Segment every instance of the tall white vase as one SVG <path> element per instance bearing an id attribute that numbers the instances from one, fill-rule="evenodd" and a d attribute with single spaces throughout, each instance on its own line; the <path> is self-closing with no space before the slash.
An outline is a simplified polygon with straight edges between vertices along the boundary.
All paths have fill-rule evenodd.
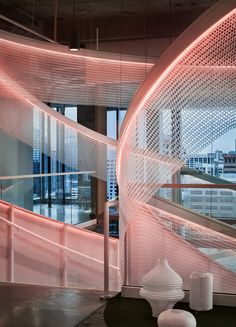
<path id="1" fill-rule="evenodd" d="M 197 311 L 204 311 L 211 310 L 213 307 L 213 274 L 208 272 L 202 273 L 204 272 L 193 272 L 190 277 L 190 308 Z"/>
<path id="2" fill-rule="evenodd" d="M 158 260 L 158 261 L 156 266 L 149 272 L 143 277 L 143 286 L 140 291 L 140 295 L 148 301 L 152 309 L 152 313 L 153 317 L 157 317 L 161 312 L 168 309 L 172 309 L 176 302 L 184 298 L 184 293 L 182 289 L 183 283 L 182 279 L 169 265 L 166 258 L 162 258 Z"/>

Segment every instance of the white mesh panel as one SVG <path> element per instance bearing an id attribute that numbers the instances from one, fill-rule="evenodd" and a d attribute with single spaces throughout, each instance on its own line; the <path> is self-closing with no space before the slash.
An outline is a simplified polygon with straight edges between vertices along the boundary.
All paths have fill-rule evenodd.
<path id="1" fill-rule="evenodd" d="M 85 171 L 93 171 L 94 175 L 104 180 L 107 178 L 107 150 L 112 151 L 115 158 L 116 142 L 108 138 L 77 124 L 49 109 L 43 102 L 47 102 L 114 107 L 127 107 L 135 91 L 153 64 L 142 61 L 143 58 L 106 54 L 83 49 L 76 55 L 69 53 L 66 47 L 52 45 L 44 42 L 39 42 L 15 36 L 8 33 L 0 32 L 0 61 L 1 65 L 0 76 L 0 95 L 1 99 L 0 118 L 1 129 L 13 137 L 48 155 L 53 159 L 65 164 L 74 169 Z"/>
<path id="2" fill-rule="evenodd" d="M 213 271 L 216 282 L 215 287 L 216 291 L 235 293 L 235 286 L 236 276 L 232 268 L 223 266 L 223 261 L 217 261 L 204 246 L 208 238 L 210 248 L 215 251 L 231 251 L 232 259 L 235 263 L 235 238 L 226 238 L 213 231 L 191 226 L 192 230 L 187 228 L 188 238 L 192 235 L 193 239 L 199 235 L 202 238 L 198 250 L 191 244 L 177 236 L 179 229 L 185 228 L 184 221 L 178 221 L 177 217 L 165 219 L 157 213 L 156 209 L 145 205 L 153 194 L 162 184 L 170 180 L 171 176 L 181 167 L 184 158 L 203 149 L 217 138 L 236 126 L 235 114 L 236 104 L 235 64 L 236 58 L 235 36 L 236 14 L 235 3 L 230 0 L 223 1 L 201 19 L 180 38 L 153 69 L 138 91 L 131 104 L 124 124 L 118 148 L 117 167 L 121 206 L 121 237 L 122 243 L 127 230 L 126 242 L 127 246 L 124 258 L 127 264 L 126 271 L 126 284 L 131 285 L 141 285 L 142 276 L 152 268 L 159 256 L 166 256 L 174 268 L 184 279 L 187 289 L 189 274 L 194 270 Z M 163 226 L 165 222 L 174 226 L 171 230 Z"/>
<path id="3" fill-rule="evenodd" d="M 0 260 L 1 264 L 0 275 L 1 281 L 11 281 L 18 283 L 54 286 L 60 286 L 96 289 L 103 289 L 104 278 L 103 277 L 103 271 L 104 267 L 103 262 L 103 236 L 96 233 L 68 226 L 62 223 L 37 215 L 16 207 L 13 207 L 12 215 L 10 215 L 10 207 L 8 203 L 0 202 L 0 218 L 4 218 L 14 224 L 14 226 L 8 225 L 6 221 L 0 219 Z M 118 264 L 118 240 L 114 239 L 110 239 L 109 243 L 110 247 L 110 286 L 112 291 L 118 291 L 120 287 Z M 11 271 L 13 272 L 11 280 L 10 279 Z"/>
<path id="4" fill-rule="evenodd" d="M 8 79 L 5 83 L 4 87 L 0 90 L 0 94 L 2 103 L 0 110 L 1 129 L 11 136 L 27 144 L 42 153 L 49 155 L 53 159 L 65 164 L 74 169 L 85 171 L 93 171 L 94 175 L 106 181 L 107 161 L 107 153 L 108 149 L 114 153 L 116 150 L 116 142 L 109 138 L 84 127 L 57 113 L 51 109 L 24 90 L 26 99 L 20 96 L 22 88 L 15 82 Z M 11 81 L 15 90 L 11 91 Z"/>
<path id="5" fill-rule="evenodd" d="M 184 281 L 184 289 L 189 289 L 190 274 L 194 271 L 205 271 L 212 272 L 214 276 L 214 291 L 217 292 L 235 294 L 236 290 L 236 240 L 222 234 L 213 231 L 209 229 L 187 221 L 179 217 L 161 212 L 157 209 L 150 206 L 141 204 L 138 208 L 138 212 L 136 216 L 129 225 L 127 233 L 127 244 L 128 274 L 129 278 L 127 282 L 130 285 L 141 285 L 142 278 L 148 271 L 154 267 L 159 257 L 167 257 L 170 264 L 180 274 Z M 218 250 L 218 258 L 225 257 L 230 254 L 230 262 L 223 265 L 216 257 L 210 255 L 210 249 Z M 232 271 L 232 265 L 234 268 L 234 274 Z"/>
<path id="6" fill-rule="evenodd" d="M 126 56 L 105 53 L 82 49 L 76 54 L 70 53 L 66 47 L 31 40 L 15 36 L 1 31 L 0 35 L 1 55 L 0 60 L 1 66 L 11 79 L 18 82 L 22 88 L 26 90 L 40 100 L 46 102 L 63 103 L 105 106 L 110 107 L 127 107 L 135 91 L 153 65 L 152 63 L 145 62 L 142 57 Z"/>

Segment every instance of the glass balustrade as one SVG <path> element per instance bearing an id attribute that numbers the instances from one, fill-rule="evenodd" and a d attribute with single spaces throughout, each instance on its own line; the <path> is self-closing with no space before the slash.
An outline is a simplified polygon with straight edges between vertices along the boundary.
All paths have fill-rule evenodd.
<path id="1" fill-rule="evenodd" d="M 169 181 L 169 183 L 163 185 L 161 189 L 155 194 L 167 199 L 175 202 L 186 208 L 198 213 L 224 222 L 236 226 L 236 183 L 223 179 L 214 177 L 209 175 L 206 178 L 206 174 L 196 174 L 196 177 L 185 173 L 181 173 L 178 178 L 178 182 Z"/>
<path id="2" fill-rule="evenodd" d="M 21 178 L 19 176 L 15 178 L 7 178 L 1 177 L 0 184 L 0 199 L 29 210 L 41 215 L 63 222 L 74 225 L 90 220 L 94 217 L 94 208 L 92 208 L 91 191 L 91 176 L 87 173 L 58 173 L 60 174 L 36 175 L 28 176 Z"/>

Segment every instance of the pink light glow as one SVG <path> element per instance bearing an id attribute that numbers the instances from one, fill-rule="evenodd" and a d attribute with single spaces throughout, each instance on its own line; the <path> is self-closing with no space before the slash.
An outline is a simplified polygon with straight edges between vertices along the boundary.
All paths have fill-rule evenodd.
<path id="1" fill-rule="evenodd" d="M 138 91 L 138 94 L 134 98 L 129 108 L 129 112 L 125 119 L 121 133 L 121 137 L 120 137 L 117 155 L 117 178 L 119 182 L 122 157 L 122 152 L 123 148 L 126 144 L 129 137 L 129 134 L 132 129 L 132 124 L 138 114 L 144 107 L 147 102 L 153 94 L 158 87 L 169 74 L 172 70 L 194 47 L 211 33 L 218 26 L 222 24 L 226 20 L 230 17 L 236 13 L 236 9 L 233 9 L 227 14 L 216 22 L 205 31 L 199 36 L 180 53 L 167 67 L 163 66 L 163 70 L 160 74 L 161 68 L 160 69 L 161 64 L 159 63 L 155 66 L 153 68 L 145 82 L 142 85 Z M 169 50 L 174 52 L 174 47 Z M 189 37 L 188 33 L 187 35 L 188 39 Z M 165 62 L 164 58 L 163 60 L 164 64 Z"/>
<path id="2" fill-rule="evenodd" d="M 60 154 L 61 156 L 60 161 L 65 163 L 68 162 L 76 169 L 83 170 L 88 169 L 90 164 L 91 171 L 95 171 L 97 176 L 106 181 L 107 176 L 106 171 L 107 167 L 106 160 L 106 156 L 107 146 L 115 152 L 116 146 L 116 141 L 76 123 L 52 110 L 32 95 L 17 82 L 8 76 L 2 70 L 1 77 L 1 82 L 5 84 L 1 90 L 2 100 L 4 99 L 0 110 L 2 129 L 14 137 L 33 147 L 33 138 L 33 128 L 32 130 L 33 115 L 37 114 L 39 122 L 45 115 L 51 120 L 51 124 L 56 125 L 58 132 L 51 135 L 52 138 L 60 137 L 63 138 L 66 129 L 71 139 L 78 145 L 80 145 L 80 152 L 83 158 L 90 156 L 89 165 L 80 166 L 77 159 L 76 153 L 73 149 L 71 155 L 65 152 Z M 98 159 L 94 156 L 97 151 L 97 156 L 102 158 L 98 167 L 97 163 Z M 42 140 L 38 145 L 43 144 L 46 140 Z M 57 142 L 57 140 L 51 140 L 51 144 Z M 74 163 L 70 160 L 74 157 Z M 14 110 L 9 110 L 9 108 L 14 108 Z M 39 151 L 43 151 L 43 149 L 39 149 Z"/>
<path id="3" fill-rule="evenodd" d="M 235 27 L 236 16 L 235 2 L 231 1 L 222 2 L 195 23 L 170 49 L 153 68 L 144 82 L 136 93 L 132 101 L 125 119 L 118 145 L 117 162 L 117 176 L 119 184 L 120 201 L 122 210 L 120 214 L 121 226 L 121 240 L 124 241 L 125 233 L 128 246 L 127 257 L 128 272 L 125 277 L 131 285 L 141 285 L 143 275 L 152 268 L 158 257 L 168 257 L 168 259 L 184 279 L 187 289 L 190 272 L 194 270 L 212 271 L 216 282 L 215 291 L 230 292 L 235 293 L 236 274 L 222 263 L 212 259 L 210 254 L 206 255 L 208 248 L 204 251 L 195 248 L 194 244 L 204 248 L 207 244 L 211 251 L 228 251 L 235 261 L 235 239 L 213 230 L 203 227 L 167 213 L 161 214 L 158 209 L 147 204 L 160 185 L 170 180 L 172 176 L 182 165 L 181 156 L 186 157 L 192 151 L 209 143 L 221 135 L 235 123 L 235 111 L 234 94 L 236 88 L 234 74 L 235 67 L 232 25 Z M 221 44 L 228 44 L 224 51 L 218 53 L 216 49 Z M 189 242 L 177 234 L 181 232 L 189 238 Z M 208 126 L 212 126 L 211 135 L 206 132 Z M 151 153 L 151 160 L 147 154 Z M 213 33 L 218 33 L 218 37 Z"/>
<path id="4" fill-rule="evenodd" d="M 0 214 L 1 226 L 8 226 L 8 231 L 6 241 L 3 236 L 5 231 L 2 227 L 0 230 L 0 243 L 2 247 L 8 249 L 12 241 L 7 238 L 13 237 L 14 247 L 9 252 L 13 252 L 14 272 L 14 282 L 29 284 L 50 285 L 99 289 L 103 289 L 103 236 L 89 231 L 75 228 L 53 220 L 32 213 L 15 206 L 10 206 L 7 202 L 0 201 Z M 118 277 L 119 269 L 118 264 L 118 240 L 112 238 L 110 241 L 111 254 L 110 263 L 110 270 L 111 286 L 114 291 L 119 289 Z M 0 274 L 4 268 L 8 269 L 11 258 L 7 256 L 3 259 L 0 255 L 1 267 Z M 61 274 L 64 269 L 64 275 Z"/>
<path id="5" fill-rule="evenodd" d="M 1 39 L 2 47 L 2 65 L 6 70 L 9 76 L 20 83 L 27 90 L 41 100 L 58 103 L 74 103 L 104 105 L 117 107 L 119 105 L 126 106 L 130 103 L 126 99 L 131 98 L 137 87 L 143 80 L 146 74 L 153 65 L 152 63 L 141 62 L 137 62 L 135 57 L 127 57 L 134 61 L 128 60 L 126 56 L 120 56 L 95 52 L 88 50 L 80 51 L 79 55 L 72 55 L 59 46 L 52 46 L 44 43 L 36 42 L 30 42 L 34 45 L 26 45 L 29 41 L 23 39 L 24 44 L 18 44 L 23 41 L 14 37 L 14 42 Z M 122 96 L 114 97 L 114 94 L 119 92 L 119 88 L 115 85 L 120 83 L 127 84 L 133 87 L 126 87 L 125 92 L 124 102 L 119 103 Z M 52 48 L 54 50 L 42 49 L 42 44 L 46 47 Z M 9 65 L 7 58 L 11 57 L 11 65 Z M 3 33 L 2 37 L 11 37 L 9 35 L 5 36 Z M 101 95 L 96 97 L 96 92 Z M 14 70 L 11 69 L 14 65 Z M 85 53 L 86 55 L 80 54 Z"/>
<path id="6" fill-rule="evenodd" d="M 186 221 L 173 215 L 169 216 L 165 214 L 172 223 L 171 227 L 166 223 L 164 217 L 160 217 L 158 213 L 158 209 L 142 204 L 139 208 L 139 214 L 131 223 L 128 228 L 129 245 L 133 251 L 128 253 L 128 260 L 131 268 L 134 264 L 136 267 L 129 276 L 131 280 L 129 285 L 140 285 L 143 275 L 151 269 L 155 263 L 157 257 L 167 257 L 169 262 L 178 270 L 184 281 L 184 289 L 189 289 L 189 277 L 192 271 L 204 271 L 213 272 L 214 276 L 214 292 L 226 292 L 234 294 L 236 290 L 235 285 L 236 277 L 235 273 L 230 271 L 218 262 L 202 252 L 190 242 L 185 239 L 188 233 L 183 236 L 178 235 L 174 230 L 174 223 L 176 219 L 182 222 L 182 226 L 186 226 Z M 224 236 L 223 239 L 221 234 L 206 228 L 199 230 L 199 225 L 190 223 L 192 229 L 189 233 L 198 232 L 202 239 L 207 238 L 208 247 L 221 246 L 222 251 L 229 249 L 235 248 L 235 241 L 230 237 Z M 220 240 L 216 238 L 221 236 Z M 146 242 L 142 242 L 145 238 Z"/>
<path id="7" fill-rule="evenodd" d="M 191 269 L 212 270 L 216 279 L 216 291 L 236 292 L 236 276 L 212 258 L 194 247 L 194 242 L 203 247 L 207 244 L 213 248 L 233 251 L 235 244 L 234 239 L 193 223 L 176 216 L 166 214 L 147 204 L 158 187 L 170 179 L 183 163 L 181 157 L 190 151 L 198 141 L 202 146 L 208 141 L 205 121 L 213 119 L 214 131 L 210 131 L 215 137 L 227 130 L 229 123 L 235 120 L 235 112 L 229 109 L 236 104 L 231 101 L 236 88 L 234 75 L 230 73 L 235 69 L 235 62 L 232 58 L 232 49 L 223 56 L 205 54 L 205 50 L 209 44 L 213 47 L 217 41 L 215 33 L 221 26 L 226 26 L 222 33 L 222 43 L 232 34 L 227 31 L 235 21 L 235 1 L 226 0 L 186 32 L 152 69 L 145 81 L 147 71 L 151 69 L 152 63 L 147 64 L 136 58 L 127 58 L 85 50 L 77 54 L 70 54 L 63 48 L 24 39 L 23 44 L 16 38 L 3 33 L 3 37 L 0 41 L 1 87 L 1 98 L 0 117 L 3 130 L 10 135 L 49 155 L 53 154 L 45 140 L 49 137 L 51 144 L 63 144 L 66 135 L 74 147 L 66 149 L 61 148 L 55 160 L 68 164 L 73 168 L 84 170 L 96 171 L 96 176 L 105 180 L 107 176 L 107 153 L 112 150 L 115 158 L 116 142 L 71 121 L 48 108 L 43 102 L 70 103 L 109 107 L 127 107 L 135 94 L 129 109 L 118 146 L 117 173 L 120 189 L 120 212 L 121 250 L 126 232 L 128 248 L 127 254 L 129 282 L 139 285 L 144 272 L 152 266 L 157 256 L 168 256 L 179 269 L 186 283 Z M 101 236 L 64 226 L 52 221 L 19 209 L 14 209 L 13 222 L 7 222 L 4 209 L 2 221 L 10 226 L 21 229 L 24 233 L 15 236 L 18 260 L 16 263 L 19 282 L 25 277 L 25 271 L 31 276 L 32 266 L 35 272 L 31 282 L 35 282 L 36 276 L 46 284 L 51 277 L 52 283 L 58 283 L 58 275 L 68 259 L 70 270 L 70 280 L 82 279 L 88 287 L 92 287 L 86 278 L 88 274 L 97 287 L 102 279 L 101 265 L 103 253 Z M 32 122 L 36 125 L 35 130 L 40 134 L 40 123 L 48 124 L 47 135 L 43 134 L 35 140 L 32 128 Z M 118 241 L 109 242 L 113 248 L 112 267 L 117 271 Z M 67 251 L 77 255 L 83 253 L 80 261 L 55 255 Z M 60 249 L 44 254 L 45 243 Z M 82 277 L 73 274 L 75 270 L 83 270 Z M 227 112 L 218 112 L 218 103 L 220 108 L 226 106 Z M 125 255 L 120 257 L 123 264 L 127 264 Z M 94 264 L 85 263 L 89 257 Z M 8 249 L 6 239 L 3 248 Z M 179 233 L 187 234 L 188 240 Z M 28 260 L 35 263 L 28 266 Z M 44 256 L 48 257 L 44 266 Z M 63 240 L 64 244 L 59 244 L 59 240 Z"/>
<path id="8" fill-rule="evenodd" d="M 1 38 L 1 42 L 8 44 L 10 44 L 14 47 L 19 46 L 27 49 L 27 51 L 32 50 L 43 53 L 51 53 L 55 55 L 62 56 L 67 56 L 71 57 L 72 56 L 76 59 L 82 58 L 90 60 L 95 62 L 100 61 L 106 63 L 110 62 L 114 64 L 120 65 L 121 63 L 125 65 L 141 65 L 141 66 L 145 65 L 148 67 L 152 67 L 154 63 L 147 62 L 144 60 L 141 62 L 141 57 L 135 56 L 122 55 L 123 58 L 131 57 L 129 58 L 133 60 L 122 60 L 120 54 L 112 54 L 100 52 L 98 53 L 97 51 L 80 49 L 80 52 L 76 53 L 69 53 L 67 47 L 59 45 L 53 45 L 46 42 L 38 42 L 34 40 L 26 39 L 20 37 L 20 38 L 15 35 L 10 35 L 12 34 L 2 32 Z M 108 57 L 115 57 L 118 59 L 111 59 Z M 48 46 L 53 48 L 51 49 L 44 48 Z M 9 40 L 10 37 L 14 40 Z M 5 36 L 8 39 L 4 39 Z M 139 59 L 140 61 L 134 61 Z M 102 57 L 97 57 L 100 55 Z"/>

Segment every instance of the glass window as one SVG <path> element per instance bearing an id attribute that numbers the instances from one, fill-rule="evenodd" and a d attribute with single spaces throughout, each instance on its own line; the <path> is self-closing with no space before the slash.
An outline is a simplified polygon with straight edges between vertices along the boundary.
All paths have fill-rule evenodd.
<path id="1" fill-rule="evenodd" d="M 202 209 L 202 206 L 200 205 L 192 205 L 191 208 L 194 209 Z"/>
<path id="2" fill-rule="evenodd" d="M 233 201 L 233 197 L 221 197 L 220 200 L 220 202 L 228 203 L 232 203 Z"/>
<path id="3" fill-rule="evenodd" d="M 205 209 L 212 210 L 217 210 L 217 206 L 207 205 L 206 204 Z"/>
<path id="4" fill-rule="evenodd" d="M 221 206 L 220 209 L 223 210 L 227 210 L 228 211 L 233 210 L 233 207 L 231 206 Z"/>
<path id="5" fill-rule="evenodd" d="M 113 139 L 117 139 L 117 125 L 116 114 L 116 110 L 108 110 L 107 113 L 107 136 L 113 138 Z"/>
<path id="6" fill-rule="evenodd" d="M 126 109 L 112 108 L 107 108 L 107 136 L 108 136 L 114 139 L 117 139 L 120 128 L 126 113 Z M 115 161 L 114 154 L 113 154 L 108 151 L 107 156 L 107 165 L 108 169 L 107 178 L 107 199 L 111 199 L 117 196 L 117 185 L 115 173 Z"/>
<path id="7" fill-rule="evenodd" d="M 45 177 L 43 178 L 36 178 L 34 182 L 34 210 L 39 213 L 46 215 L 68 223 L 74 224 L 88 219 L 91 212 L 91 177 L 88 175 L 69 175 Z M 43 134 L 44 147 L 51 151 L 39 152 L 36 148 L 33 153 L 33 157 L 34 173 L 62 173 L 73 172 L 73 168 L 64 164 L 60 159 L 60 154 L 64 148 L 73 147 L 77 149 L 76 144 L 72 143 L 70 135 L 66 130 L 63 138 L 54 137 L 58 132 L 58 125 L 54 120 L 50 120 L 45 114 L 42 124 L 38 124 L 39 119 L 37 119 L 35 138 L 35 143 Z M 51 104 L 51 108 L 61 114 L 76 122 L 78 118 L 78 111 L 77 106 L 60 104 Z M 77 155 L 75 151 L 73 152 Z"/>
<path id="8" fill-rule="evenodd" d="M 233 192 L 229 191 L 222 191 L 221 190 L 220 195 L 224 195 L 231 196 Z"/>
<path id="9" fill-rule="evenodd" d="M 205 191 L 205 194 L 208 195 L 217 195 L 217 191 L 211 191 L 213 190 L 209 191 Z"/>
<path id="10" fill-rule="evenodd" d="M 206 196 L 205 198 L 205 202 L 217 202 L 218 201 L 218 197 L 212 197 Z"/>
<path id="11" fill-rule="evenodd" d="M 199 197 L 190 197 L 190 201 L 193 202 L 202 202 L 203 200 L 201 196 Z"/>
<path id="12" fill-rule="evenodd" d="M 76 122 L 78 122 L 77 110 L 77 106 L 66 106 L 65 109 L 65 116 L 72 120 Z"/>
<path id="13" fill-rule="evenodd" d="M 120 129 L 126 114 L 127 110 L 120 110 L 119 113 L 119 131 Z"/>
<path id="14" fill-rule="evenodd" d="M 201 195 L 202 193 L 202 191 L 200 190 L 191 190 L 191 194 L 193 194 L 198 195 L 196 194 Z"/>

